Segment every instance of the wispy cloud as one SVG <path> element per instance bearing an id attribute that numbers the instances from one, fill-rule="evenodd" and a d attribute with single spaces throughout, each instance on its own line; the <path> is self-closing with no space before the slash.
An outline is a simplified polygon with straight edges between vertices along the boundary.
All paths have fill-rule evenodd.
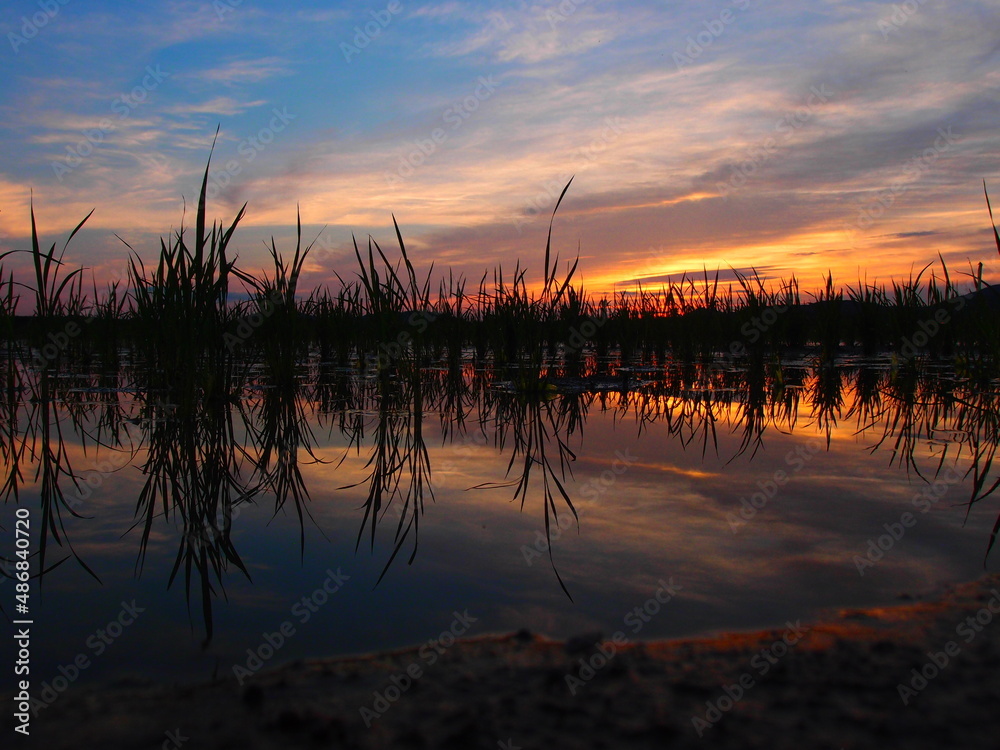
<path id="1" fill-rule="evenodd" d="M 231 60 L 217 66 L 203 70 L 190 71 L 183 77 L 205 82 L 227 86 L 260 83 L 276 77 L 290 75 L 291 71 L 287 60 L 276 57 L 266 57 L 255 59 Z"/>
<path id="2" fill-rule="evenodd" d="M 891 31 L 879 25 L 893 7 L 880 3 L 721 2 L 717 4 L 409 3 L 348 62 L 337 45 L 374 20 L 365 9 L 300 6 L 294 13 L 266 0 L 232 7 L 222 20 L 208 3 L 178 2 L 149 8 L 98 2 L 64 8 L 77 30 L 41 35 L 23 50 L 4 84 L 0 139 L 5 149 L 0 200 L 36 190 L 55 229 L 96 203 L 95 232 L 122 221 L 139 236 L 154 236 L 177 221 L 181 195 L 193 195 L 217 125 L 223 126 L 212 165 L 221 186 L 211 208 L 223 215 L 250 201 L 240 238 L 252 263 L 262 234 L 292 232 L 297 203 L 309 224 L 326 225 L 329 246 L 348 250 L 351 233 L 389 233 L 394 212 L 421 262 L 434 260 L 473 276 L 488 262 L 533 258 L 544 244 L 548 216 L 564 183 L 577 175 L 556 222 L 556 238 L 564 258 L 579 251 L 583 276 L 595 288 L 702 269 L 751 268 L 816 280 L 829 268 L 847 281 L 877 260 L 878 274 L 901 273 L 938 252 L 960 260 L 990 248 L 980 179 L 1000 184 L 1000 155 L 994 130 L 1000 108 L 1000 44 L 990 30 L 1000 25 L 1000 9 L 987 0 L 971 0 L 960 9 L 926 3 Z M 173 76 L 143 102 L 60 184 L 48 165 L 108 113 L 113 100 L 138 84 L 149 64 L 162 64 Z M 275 107 L 296 117 L 279 133 L 267 132 Z M 1 204 L 0 226 L 25 229 Z M 334 280 L 328 268 L 317 264 L 310 281 Z M 930 158 L 942 130 L 954 136 Z M 105 52 L 116 43 L 125 51 L 113 60 Z"/>
<path id="3" fill-rule="evenodd" d="M 232 115 L 241 114 L 253 108 L 262 106 L 266 104 L 267 100 L 242 101 L 230 96 L 220 96 L 204 102 L 188 104 L 179 104 L 164 108 L 167 113 L 184 115 L 205 114 Z"/>

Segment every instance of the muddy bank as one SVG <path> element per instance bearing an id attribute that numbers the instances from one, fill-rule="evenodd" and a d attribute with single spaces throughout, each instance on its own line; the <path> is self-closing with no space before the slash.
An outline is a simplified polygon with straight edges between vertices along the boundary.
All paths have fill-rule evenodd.
<path id="1" fill-rule="evenodd" d="M 31 721 L 31 741 L 16 746 L 59 748 L 260 748 L 319 747 L 372 748 L 748 748 L 996 748 L 1000 725 L 996 707 L 1000 694 L 1000 575 L 948 589 L 935 598 L 893 607 L 835 612 L 820 622 L 792 622 L 777 630 L 671 641 L 634 643 L 587 635 L 563 643 L 525 632 L 463 640 L 439 653 L 420 653 L 419 648 L 344 658 L 298 661 L 238 680 L 230 674 L 212 684 L 165 686 L 132 683 L 71 690 Z M 8 712 L 4 734 L 19 740 Z"/>

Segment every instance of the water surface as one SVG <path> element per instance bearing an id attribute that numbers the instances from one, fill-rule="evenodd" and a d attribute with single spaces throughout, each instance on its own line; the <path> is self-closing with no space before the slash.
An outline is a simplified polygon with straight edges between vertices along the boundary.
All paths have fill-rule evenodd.
<path id="1" fill-rule="evenodd" d="M 830 368 L 804 360 L 767 364 L 604 366 L 571 378 L 553 372 L 546 386 L 528 391 L 507 376 L 471 364 L 378 375 L 315 363 L 303 368 L 296 387 L 277 389 L 251 377 L 227 401 L 184 403 L 145 387 L 137 370 L 56 377 L 6 406 L 4 554 L 12 554 L 14 508 L 31 508 L 35 570 L 45 541 L 45 575 L 35 581 L 32 600 L 35 680 L 51 682 L 82 654 L 88 662 L 75 681 L 141 676 L 156 679 L 203 679 L 274 653 L 266 663 L 414 645 L 438 638 L 461 617 L 464 635 L 526 628 L 559 638 L 592 631 L 649 639 L 781 625 L 834 607 L 885 604 L 996 568 L 986 553 L 997 514 L 992 462 L 997 432 L 996 383 L 974 383 L 952 367 L 861 359 Z M 13 583 L 4 579 L 0 602 L 13 615 Z M 666 586 L 676 592 L 665 605 L 655 599 Z M 128 626 L 107 628 L 124 610 L 127 614 Z"/>

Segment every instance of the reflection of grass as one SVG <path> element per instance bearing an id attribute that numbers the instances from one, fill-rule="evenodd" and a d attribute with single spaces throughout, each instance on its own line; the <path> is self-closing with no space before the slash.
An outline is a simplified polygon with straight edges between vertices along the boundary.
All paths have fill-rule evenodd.
<path id="1" fill-rule="evenodd" d="M 560 498 L 579 525 L 579 517 L 565 486 L 567 472 L 577 457 L 566 442 L 580 423 L 576 407 L 578 398 L 573 396 L 548 399 L 529 394 L 495 394 L 487 415 L 481 414 L 481 420 L 493 421 L 499 449 L 504 451 L 508 437 L 514 442 L 506 472 L 507 481 L 481 484 L 471 489 L 514 488 L 513 500 L 519 499 L 522 512 L 530 489 L 532 472 L 536 467 L 541 474 L 543 518 L 550 564 L 563 591 L 572 598 L 555 565 L 551 541 L 551 523 L 558 523 L 559 504 L 555 499 Z M 557 449 L 558 471 L 547 451 L 553 446 Z"/>
<path id="2" fill-rule="evenodd" d="M 141 570 L 156 519 L 162 515 L 166 521 L 173 515 L 180 528 L 179 544 L 168 582 L 169 587 L 182 569 L 189 603 L 193 581 L 198 585 L 207 639 L 212 637 L 212 600 L 216 593 L 213 579 L 221 588 L 226 570 L 230 562 L 249 578 L 249 574 L 233 544 L 231 534 L 235 503 L 251 501 L 260 491 L 260 486 L 251 484 L 248 453 L 237 440 L 230 405 L 219 401 L 199 403 L 186 399 L 168 406 L 156 404 L 150 394 L 146 397 L 147 415 L 142 443 L 146 448 L 145 460 L 140 468 L 145 478 L 136 502 L 137 525 L 141 526 L 137 569 Z"/>
<path id="3" fill-rule="evenodd" d="M 22 285 L 11 271 L 0 270 L 0 331 L 5 343 L 0 454 L 4 462 L 3 497 L 16 499 L 23 465 L 37 463 L 42 492 L 43 562 L 48 538 L 64 542 L 65 483 L 77 481 L 63 451 L 61 428 L 51 411 L 66 392 L 57 382 L 97 351 L 103 365 L 132 377 L 147 411 L 145 483 L 137 502 L 140 567 L 157 517 L 175 515 L 182 532 L 170 582 L 183 572 L 188 596 L 197 585 L 208 637 L 212 634 L 212 600 L 230 565 L 248 573 L 231 536 L 235 506 L 272 492 L 277 513 L 291 500 L 303 531 L 310 498 L 299 463 L 318 459 L 301 394 L 305 371 L 315 366 L 314 396 L 320 418 L 361 449 L 371 412 L 376 420 L 364 480 L 367 492 L 357 545 L 367 536 L 371 547 L 390 507 L 397 511 L 392 551 L 380 577 L 410 542 L 415 560 L 425 496 L 433 499 L 431 464 L 424 436 L 424 415 L 437 410 L 443 423 L 459 422 L 474 402 L 482 425 L 492 424 L 499 449 L 511 451 L 505 480 L 479 486 L 511 488 L 524 509 L 534 486 L 541 489 L 541 511 L 547 535 L 560 510 L 577 515 L 566 481 L 574 455 L 567 438 L 581 429 L 592 394 L 569 396 L 557 390 L 556 378 L 647 374 L 623 383 L 620 402 L 643 426 L 662 421 L 681 446 L 717 449 L 720 424 L 739 432 L 737 455 L 757 453 L 768 429 L 793 430 L 801 393 L 808 393 L 812 424 L 829 437 L 845 410 L 863 425 L 885 422 L 884 445 L 922 477 L 915 455 L 920 436 L 947 423 L 966 437 L 958 454 L 970 462 L 972 505 L 1000 487 L 992 476 L 998 429 L 992 385 L 1000 359 L 1000 295 L 984 279 L 982 263 L 967 274 L 969 288 L 963 290 L 943 259 L 905 280 L 840 288 L 829 274 L 822 289 L 803 293 L 796 278 L 779 282 L 740 272 L 728 287 L 706 269 L 700 274 L 596 300 L 575 282 L 578 260 L 562 268 L 552 240 L 556 215 L 571 184 L 567 184 L 554 207 L 544 251 L 541 287 L 533 287 L 523 264 L 486 271 L 475 287 L 450 274 L 434 287 L 433 265 L 421 280 L 394 217 L 397 259 L 369 237 L 365 253 L 355 241 L 356 278 L 301 298 L 300 284 L 310 246 L 302 247 L 301 218 L 290 262 L 271 241 L 272 276 L 239 268 L 229 248 L 246 206 L 227 224 L 208 224 L 206 165 L 195 215 L 194 238 L 183 226 L 161 245 L 150 269 L 133 249 L 126 283 L 84 295 L 81 269 L 67 270 L 64 250 L 42 249 L 31 210 L 33 284 Z M 861 370 L 854 381 L 855 401 L 846 405 L 844 373 L 834 366 L 836 356 L 852 345 L 869 354 L 894 352 L 894 365 L 882 373 Z M 68 321 L 79 321 L 80 335 L 31 373 L 24 361 Z M 934 379 L 915 352 L 949 358 L 964 385 L 954 388 Z M 122 423 L 116 396 L 103 396 L 99 432 L 115 437 Z M 814 370 L 784 366 L 785 354 L 812 345 Z M 15 314 L 22 286 L 34 294 L 34 316 L 26 327 Z M 31 391 L 31 440 L 18 432 L 23 388 Z M 243 390 L 254 371 L 266 394 L 247 409 Z M 251 295 L 245 302 L 230 297 L 230 277 L 243 281 Z M 923 344 L 910 345 L 923 324 L 940 321 Z M 475 366 L 471 400 L 465 377 Z M 444 365 L 437 376 L 427 372 L 429 363 Z M 503 380 L 514 393 L 492 388 Z"/>
<path id="4" fill-rule="evenodd" d="M 54 242 L 48 250 L 43 250 L 39 240 L 32 203 L 30 211 L 32 235 L 30 252 L 34 274 L 34 316 L 31 328 L 32 342 L 40 348 L 46 344 L 55 350 L 55 356 L 46 355 L 37 359 L 41 364 L 38 377 L 30 377 L 17 366 L 22 351 L 14 337 L 13 322 L 18 299 L 12 274 L 4 281 L 0 270 L 0 325 L 6 337 L 6 353 L 3 406 L 5 428 L 0 439 L 6 474 L 1 490 L 4 501 L 19 501 L 19 485 L 23 482 L 22 465 L 34 465 L 34 481 L 39 484 L 40 528 L 37 553 L 39 574 L 62 563 L 66 557 L 46 569 L 50 539 L 60 546 L 65 542 L 73 557 L 90 575 L 99 580 L 96 574 L 74 550 L 65 529 L 64 513 L 80 518 L 65 495 L 67 481 L 79 490 L 78 479 L 69 463 L 60 420 L 56 416 L 54 387 L 50 375 L 54 376 L 58 362 L 69 343 L 68 335 L 45 339 L 58 331 L 62 317 L 78 315 L 82 306 L 82 268 L 65 273 L 63 259 L 67 246 L 93 212 L 85 217 L 70 233 L 59 255 Z M 20 394 L 24 386 L 32 393 L 26 416 L 24 433 L 19 430 L 21 414 Z M 18 250 L 0 254 L 1 260 Z"/>
<path id="5" fill-rule="evenodd" d="M 425 491 L 434 500 L 429 454 L 423 436 L 423 419 L 424 415 L 423 384 L 419 371 L 415 370 L 402 382 L 390 383 L 384 374 L 378 378 L 378 419 L 372 441 L 372 450 L 365 467 L 368 473 L 365 479 L 337 489 L 349 489 L 364 484 L 368 487 L 363 516 L 356 540 L 356 551 L 367 530 L 370 546 L 374 550 L 377 528 L 391 508 L 398 513 L 393 542 L 393 550 L 378 579 L 382 579 L 412 533 L 413 547 L 407 563 L 412 563 L 417 553 L 419 541 L 419 521 L 424 512 Z M 362 431 L 355 431 L 353 437 L 359 450 Z"/>
<path id="6" fill-rule="evenodd" d="M 858 435 L 875 435 L 871 449 L 884 454 L 925 482 L 932 482 L 950 465 L 970 479 L 969 507 L 996 492 L 1000 485 L 994 461 L 1000 429 L 996 390 L 913 361 L 899 367 L 838 367 L 765 361 L 741 369 L 680 362 L 620 392 L 533 394 L 497 388 L 503 372 L 467 369 L 459 378 L 448 368 L 410 368 L 368 376 L 354 369 L 334 371 L 314 361 L 305 386 L 238 389 L 223 399 L 174 398 L 143 383 L 144 367 L 131 375 L 139 389 L 141 470 L 145 479 L 136 504 L 140 569 L 162 518 L 178 532 L 170 582 L 183 578 L 187 597 L 199 601 L 207 638 L 212 638 L 213 604 L 232 568 L 248 575 L 249 567 L 236 547 L 234 531 L 240 505 L 273 495 L 275 513 L 292 505 L 299 519 L 301 548 L 310 495 L 300 464 L 326 459 L 314 446 L 316 424 L 351 441 L 351 448 L 369 452 L 363 480 L 349 485 L 365 487 L 357 546 L 367 537 L 373 549 L 380 526 L 393 538 L 379 581 L 405 550 L 410 563 L 416 558 L 426 497 L 434 498 L 431 455 L 426 444 L 424 419 L 433 414 L 447 443 L 460 443 L 469 419 L 504 458 L 507 474 L 477 487 L 510 489 L 523 510 L 537 513 L 549 539 L 549 560 L 561 589 L 570 590 L 557 569 L 550 532 L 564 512 L 579 520 L 570 482 L 577 449 L 570 446 L 594 408 L 617 410 L 619 419 L 633 418 L 642 431 L 657 426 L 673 447 L 719 452 L 718 433 L 727 431 L 735 437 L 735 456 L 764 449 L 773 431 L 828 435 L 854 419 Z M 42 373 L 29 373 L 39 398 L 13 402 L 9 425 L 29 424 L 28 432 L 0 431 L 0 451 L 9 458 L 8 487 L 13 496 L 25 467 L 34 467 L 41 491 L 42 518 L 52 540 L 69 543 L 61 514 L 73 508 L 62 491 L 77 480 L 67 459 L 62 430 L 69 423 L 83 440 L 83 422 L 108 425 L 103 445 L 125 441 L 117 432 L 134 412 L 135 402 L 119 393 L 85 404 L 54 395 Z"/>

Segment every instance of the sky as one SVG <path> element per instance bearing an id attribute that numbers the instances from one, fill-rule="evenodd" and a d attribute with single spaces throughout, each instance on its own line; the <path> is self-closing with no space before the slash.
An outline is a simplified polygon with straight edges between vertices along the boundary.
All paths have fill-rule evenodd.
<path id="1" fill-rule="evenodd" d="M 829 270 L 839 285 L 906 277 L 942 256 L 955 276 L 981 262 L 992 279 L 1000 268 L 983 194 L 984 179 L 1000 206 L 1000 3 L 995 0 L 876 2 L 729 0 L 694 2 L 337 2 L 13 0 L 0 11 L 0 251 L 29 247 L 31 199 L 44 244 L 59 243 L 92 208 L 96 211 L 65 253 L 71 267 L 84 266 L 99 285 L 124 273 L 130 245 L 147 262 L 156 256 L 160 238 L 189 224 L 217 128 L 208 189 L 210 218 L 230 223 L 244 202 L 248 211 L 233 239 L 244 269 L 268 265 L 265 241 L 293 252 L 298 210 L 306 242 L 316 240 L 300 285 L 305 291 L 354 274 L 352 234 L 364 248 L 370 235 L 388 252 L 395 247 L 394 216 L 418 271 L 463 275 L 471 287 L 499 265 L 509 277 L 518 261 L 540 285 L 548 221 L 563 187 L 574 178 L 554 220 L 553 243 L 564 265 L 579 255 L 578 281 L 595 294 L 652 285 L 681 273 L 752 268 L 773 281 L 795 275 L 805 290 L 818 287 Z M 26 269 L 18 255 L 3 264 Z"/>

